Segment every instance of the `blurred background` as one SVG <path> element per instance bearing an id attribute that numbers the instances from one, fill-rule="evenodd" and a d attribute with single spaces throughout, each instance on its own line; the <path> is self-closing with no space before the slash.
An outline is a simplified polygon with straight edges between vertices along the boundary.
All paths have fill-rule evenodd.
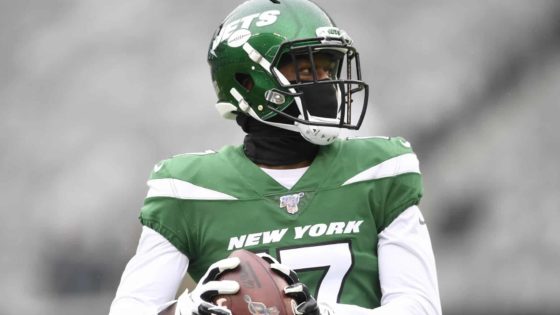
<path id="1" fill-rule="evenodd" d="M 241 142 L 243 135 L 234 122 L 221 119 L 213 107 L 215 98 L 206 61 L 207 46 L 218 23 L 241 1 L 59 0 L 0 1 L 0 184 L 2 224 L 0 231 L 0 315 L 31 314 L 107 314 L 125 264 L 134 253 L 141 228 L 137 218 L 146 190 L 145 182 L 154 163 L 173 154 L 214 149 Z M 560 0 L 487 0 L 483 1 L 445 0 L 340 1 L 317 0 L 355 40 L 362 57 L 363 75 L 372 88 L 372 98 L 364 127 L 357 135 L 400 135 L 411 141 L 421 161 L 426 191 L 422 206 L 429 225 L 437 261 L 444 314 L 560 314 L 560 167 L 560 126 Z"/>

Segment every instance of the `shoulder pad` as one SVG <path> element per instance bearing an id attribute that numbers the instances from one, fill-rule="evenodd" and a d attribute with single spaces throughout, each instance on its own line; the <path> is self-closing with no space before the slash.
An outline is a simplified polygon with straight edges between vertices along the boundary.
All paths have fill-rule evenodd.
<path id="1" fill-rule="evenodd" d="M 210 155 L 216 154 L 217 152 L 213 150 L 207 150 L 202 152 L 184 153 L 175 155 L 170 158 L 162 160 L 155 164 L 149 179 L 169 178 L 176 174 L 177 167 L 182 168 L 186 165 L 192 163 L 196 160 L 202 157 Z"/>

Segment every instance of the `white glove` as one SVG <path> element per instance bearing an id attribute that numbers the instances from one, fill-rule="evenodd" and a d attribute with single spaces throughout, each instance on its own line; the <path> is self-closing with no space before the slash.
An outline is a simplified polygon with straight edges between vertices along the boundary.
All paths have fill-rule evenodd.
<path id="1" fill-rule="evenodd" d="M 231 311 L 225 307 L 214 304 L 212 300 L 214 296 L 222 294 L 234 294 L 238 292 L 240 287 L 236 281 L 228 280 L 216 280 L 221 273 L 227 270 L 231 270 L 237 268 L 240 263 L 239 257 L 231 257 L 216 262 L 211 265 L 203 277 L 199 281 L 194 290 L 189 293 L 187 289 L 179 296 L 176 307 L 175 315 L 190 315 L 194 314 L 201 315 L 208 315 L 212 314 L 221 315 L 232 315 Z"/>
<path id="2" fill-rule="evenodd" d="M 292 306 L 294 315 L 334 315 L 334 310 L 329 304 L 322 302 L 318 303 L 310 293 L 308 288 L 305 284 L 301 283 L 296 272 L 286 265 L 280 263 L 273 257 L 265 253 L 263 254 L 256 254 L 269 263 L 272 270 L 285 279 L 288 285 L 283 289 L 285 294 L 291 297 L 294 301 Z"/>

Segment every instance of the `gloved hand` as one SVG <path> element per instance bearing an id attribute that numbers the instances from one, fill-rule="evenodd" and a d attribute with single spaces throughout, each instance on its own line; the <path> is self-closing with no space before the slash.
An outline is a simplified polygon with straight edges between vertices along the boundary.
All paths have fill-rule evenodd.
<path id="1" fill-rule="evenodd" d="M 271 269 L 284 278 L 288 284 L 284 289 L 284 293 L 289 296 L 296 302 L 292 304 L 293 313 L 297 315 L 334 315 L 334 312 L 328 304 L 324 303 L 318 303 L 310 293 L 308 287 L 304 284 L 300 282 L 296 272 L 287 266 L 280 263 L 274 258 L 267 254 L 257 254 L 263 259 L 270 263 Z"/>
<path id="2" fill-rule="evenodd" d="M 224 294 L 234 294 L 238 292 L 240 287 L 236 281 L 228 280 L 216 280 L 219 275 L 224 271 L 234 269 L 238 267 L 240 263 L 239 257 L 231 257 L 216 262 L 211 265 L 203 277 L 199 281 L 194 290 L 189 293 L 187 289 L 179 296 L 176 307 L 175 315 L 190 315 L 194 314 L 203 315 L 208 315 L 212 314 L 221 315 L 232 315 L 231 311 L 224 307 L 214 304 L 212 300 L 214 296 Z"/>

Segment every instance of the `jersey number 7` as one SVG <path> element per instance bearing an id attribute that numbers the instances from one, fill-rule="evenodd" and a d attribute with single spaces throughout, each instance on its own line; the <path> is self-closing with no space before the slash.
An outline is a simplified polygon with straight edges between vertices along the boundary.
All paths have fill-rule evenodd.
<path id="1" fill-rule="evenodd" d="M 297 272 L 303 272 L 307 270 L 324 270 L 324 274 L 319 281 L 316 296 L 316 300 L 331 301 L 337 301 L 346 276 L 353 264 L 353 258 L 349 241 L 342 243 L 335 243 L 303 247 L 284 249 L 278 249 L 278 258 L 281 263 L 289 266 Z"/>

